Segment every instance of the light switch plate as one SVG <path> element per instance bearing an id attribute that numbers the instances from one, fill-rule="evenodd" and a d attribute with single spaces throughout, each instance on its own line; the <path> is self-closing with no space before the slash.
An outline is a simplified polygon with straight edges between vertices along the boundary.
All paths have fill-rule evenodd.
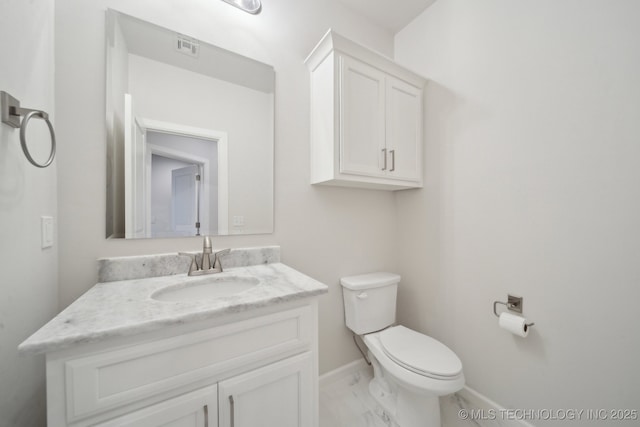
<path id="1" fill-rule="evenodd" d="M 49 216 L 41 216 L 41 245 L 42 249 L 52 247 L 54 243 L 54 230 L 53 217 Z"/>

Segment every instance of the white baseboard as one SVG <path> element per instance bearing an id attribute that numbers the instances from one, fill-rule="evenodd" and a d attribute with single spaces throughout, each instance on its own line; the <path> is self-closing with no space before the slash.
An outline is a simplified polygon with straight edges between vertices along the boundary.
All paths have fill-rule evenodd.
<path id="1" fill-rule="evenodd" d="M 366 369 L 371 369 L 367 364 L 364 359 L 359 359 L 354 361 L 326 373 L 322 374 L 319 378 L 319 383 L 320 387 L 325 386 L 347 376 Z"/>

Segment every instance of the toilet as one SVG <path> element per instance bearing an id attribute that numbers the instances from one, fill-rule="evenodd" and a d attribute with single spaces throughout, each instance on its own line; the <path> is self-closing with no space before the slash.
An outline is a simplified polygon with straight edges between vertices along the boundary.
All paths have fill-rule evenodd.
<path id="1" fill-rule="evenodd" d="M 396 317 L 396 300 L 397 288 L 401 278 L 397 273 L 379 272 L 342 278 L 346 326 L 362 339 L 367 348 L 368 357 L 374 369 L 374 376 L 369 385 L 369 392 L 379 405 L 377 412 L 394 427 L 440 427 L 440 411 L 438 397 L 459 391 L 465 384 L 461 361 L 453 351 L 435 339 L 400 325 L 395 325 Z"/>

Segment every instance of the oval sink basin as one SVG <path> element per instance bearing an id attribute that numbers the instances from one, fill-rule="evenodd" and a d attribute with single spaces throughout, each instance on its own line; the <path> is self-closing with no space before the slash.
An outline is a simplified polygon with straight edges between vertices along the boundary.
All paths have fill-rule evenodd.
<path id="1" fill-rule="evenodd" d="M 212 278 L 201 279 L 193 282 L 189 282 L 163 289 L 158 291 L 152 295 L 153 299 L 161 301 L 197 301 L 232 296 L 240 293 L 257 286 L 259 282 L 258 278 L 246 277 L 226 277 L 218 278 L 210 277 Z"/>

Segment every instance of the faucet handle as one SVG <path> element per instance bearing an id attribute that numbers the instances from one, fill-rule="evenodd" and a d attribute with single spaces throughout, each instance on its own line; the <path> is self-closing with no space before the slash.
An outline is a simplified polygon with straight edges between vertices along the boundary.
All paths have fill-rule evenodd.
<path id="1" fill-rule="evenodd" d="M 230 253 L 230 249 L 228 248 L 216 252 L 214 255 L 215 256 L 213 269 L 218 269 L 221 273 L 223 270 L 223 268 L 220 261 L 220 256 L 222 256 L 226 255 Z"/>
<path id="2" fill-rule="evenodd" d="M 178 255 L 181 256 L 186 256 L 191 258 L 191 263 L 188 274 L 190 275 L 195 271 L 200 270 L 200 268 L 198 264 L 196 255 L 191 253 L 179 252 Z"/>

